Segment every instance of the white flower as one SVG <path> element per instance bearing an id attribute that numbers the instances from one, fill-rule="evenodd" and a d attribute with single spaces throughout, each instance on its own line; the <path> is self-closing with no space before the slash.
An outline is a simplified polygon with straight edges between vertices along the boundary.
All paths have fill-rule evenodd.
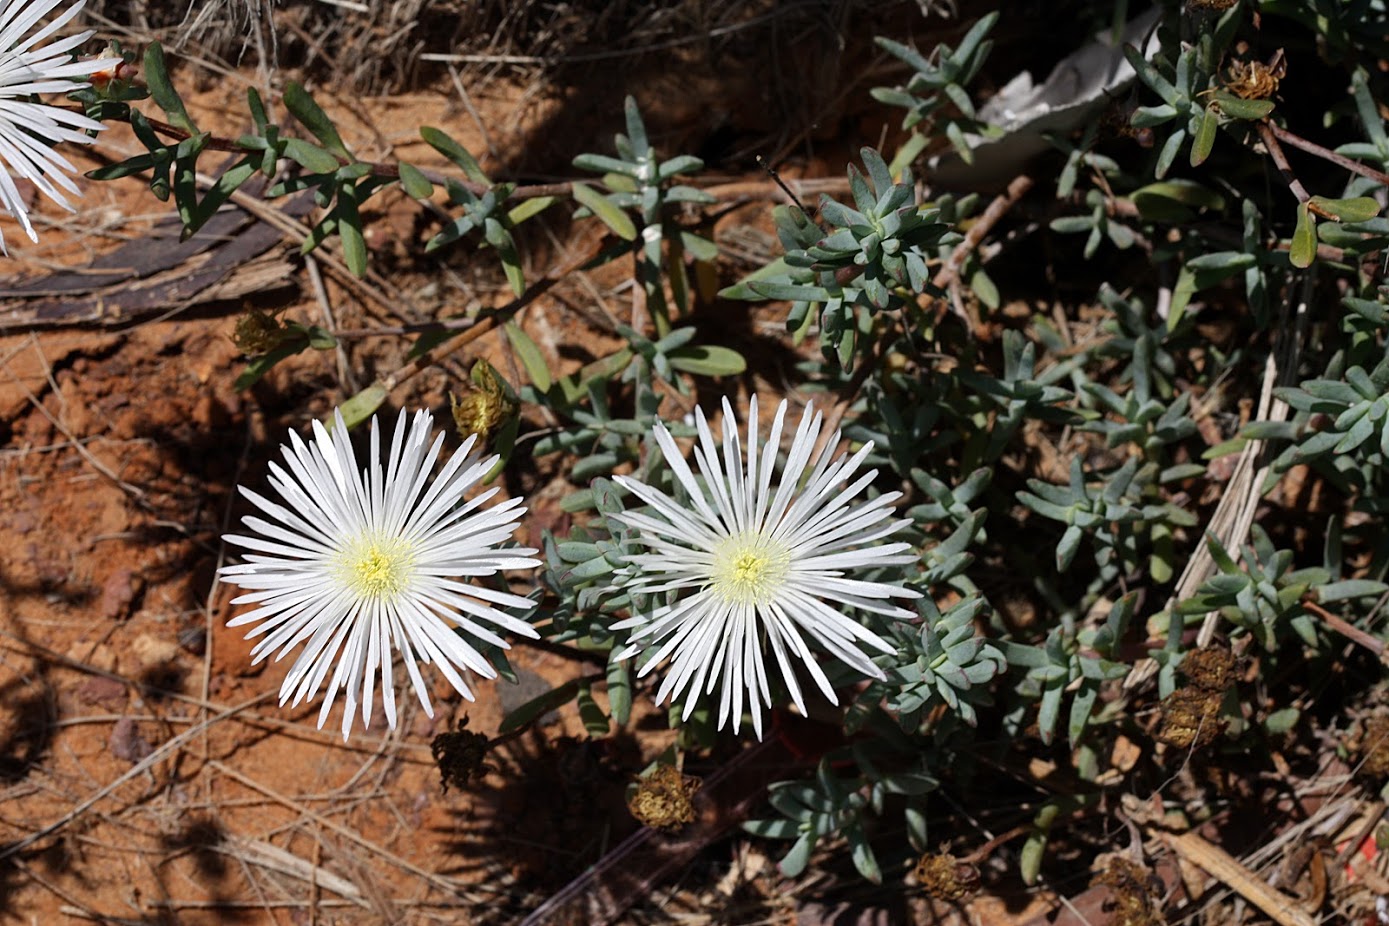
<path id="1" fill-rule="evenodd" d="M 70 52 L 94 34 L 91 30 L 59 40 L 45 47 L 35 47 L 69 22 L 82 8 L 86 0 L 80 0 L 26 40 L 23 35 L 63 0 L 0 0 L 0 162 L 0 206 L 18 220 L 31 241 L 39 241 L 28 217 L 26 204 L 13 177 L 28 179 L 49 198 L 71 212 L 76 210 L 56 187 L 78 196 L 81 192 L 67 174 L 77 169 L 50 146 L 62 141 L 89 145 L 93 140 L 84 130 L 103 130 L 102 123 L 60 107 L 29 102 L 32 94 L 70 92 L 88 85 L 71 78 L 86 77 L 120 64 L 120 58 L 73 61 Z M 0 252 L 8 253 L 0 234 Z"/>
<path id="2" fill-rule="evenodd" d="M 317 722 L 321 729 L 340 687 L 347 701 L 342 728 L 346 740 L 359 703 L 364 726 L 368 725 L 378 669 L 388 724 L 396 726 L 395 694 L 392 677 L 393 649 L 399 651 L 417 695 L 430 717 L 434 713 L 417 662 L 434 663 L 464 698 L 474 700 L 456 665 L 493 679 L 497 672 L 456 629 L 504 650 L 509 645 L 483 623 L 533 638 L 539 636 L 530 625 L 496 608 L 530 609 L 529 599 L 457 580 L 540 565 L 529 548 L 495 549 L 510 538 L 521 513 L 521 499 L 511 499 L 484 510 L 480 506 L 498 492 L 495 488 L 460 504 L 464 494 L 484 477 L 498 458 L 481 460 L 470 454 L 475 440 L 471 436 L 430 481 L 443 441 L 442 434 L 430 443 L 432 415 L 420 410 L 409 424 L 400 412 L 383 474 L 377 421 L 371 423 L 369 466 L 360 471 L 340 411 L 331 434 L 317 421 L 308 445 L 293 431 L 283 453 L 289 471 L 272 462 L 270 483 L 286 504 L 278 504 L 243 486 L 240 490 L 271 521 L 251 515 L 242 522 L 254 535 L 225 535 L 224 540 L 249 549 L 245 564 L 221 568 L 221 580 L 253 591 L 232 601 L 260 605 L 228 622 L 229 627 L 258 623 L 247 638 L 268 634 L 252 650 L 256 663 L 278 649 L 277 661 L 307 639 L 280 690 L 281 706 L 293 695 L 294 705 L 315 696 L 330 669 L 334 669 Z"/>
<path id="3" fill-rule="evenodd" d="M 750 403 L 745 465 L 731 405 L 724 399 L 722 457 L 701 410 L 697 416 L 699 442 L 693 451 L 704 483 L 698 481 L 665 427 L 657 423 L 654 438 L 690 503 L 679 503 L 661 491 L 626 476 L 614 479 L 652 509 L 649 513 L 627 511 L 616 518 L 636 530 L 647 551 L 629 557 L 626 590 L 651 595 L 659 602 L 673 592 L 676 600 L 614 624 L 614 629 L 637 628 L 619 658 L 628 658 L 648 646 L 659 647 L 639 672 L 643 676 L 668 657 L 671 664 L 655 700 L 685 696 L 684 717 L 688 719 L 700 698 L 721 682 L 719 728 L 731 718 L 734 732 L 740 728 L 745 693 L 757 735 L 761 737 L 762 705 L 771 706 L 763 644 L 768 644 L 793 701 L 804 712 L 804 701 L 792 667 L 793 656 L 802 662 L 820 690 L 833 704 L 838 702 L 826 676 L 807 646 L 807 639 L 866 676 L 885 678 L 861 646 L 892 654 L 894 647 L 843 613 L 849 607 L 905 620 L 916 615 L 889 602 L 891 598 L 918 599 L 916 591 L 851 577 L 856 569 L 914 563 L 916 556 L 905 541 L 873 545 L 911 522 L 892 519 L 895 492 L 856 504 L 853 499 L 875 478 L 875 469 L 846 484 L 872 449 L 871 442 L 850 458 L 813 453 L 822 419 L 807 408 L 794 435 L 780 482 L 772 484 L 787 402 L 779 404 L 765 448 L 759 447 L 756 397 Z M 838 444 L 837 432 L 826 447 Z"/>

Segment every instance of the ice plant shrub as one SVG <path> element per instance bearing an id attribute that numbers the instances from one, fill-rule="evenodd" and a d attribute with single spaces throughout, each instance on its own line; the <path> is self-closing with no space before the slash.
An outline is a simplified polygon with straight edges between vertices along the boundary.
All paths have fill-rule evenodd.
<path id="1" fill-rule="evenodd" d="M 762 731 L 762 706 L 772 706 L 764 648 L 768 646 L 793 701 L 803 713 L 806 706 L 791 663 L 800 659 L 827 700 L 838 703 L 830 681 L 807 645 L 807 639 L 866 676 L 885 678 L 863 647 L 892 655 L 895 647 L 843 612 L 857 609 L 897 619 L 913 618 L 915 613 L 891 604 L 893 598 L 914 599 L 919 593 L 898 586 L 854 577 L 859 570 L 912 563 L 917 559 L 906 542 L 877 543 L 911 522 L 892 518 L 895 491 L 867 501 L 854 501 L 878 473 L 873 469 L 850 481 L 872 448 L 871 441 L 851 457 L 829 455 L 839 438 L 837 431 L 821 453 L 814 452 L 823 417 L 807 407 L 796 430 L 780 480 L 773 480 L 788 402 L 780 402 L 764 447 L 760 442 L 756 397 L 749 405 L 746 458 L 742 451 L 732 406 L 724 399 L 723 448 L 718 447 L 701 409 L 695 413 L 699 437 L 694 453 L 703 480 L 698 480 L 663 424 L 656 422 L 653 436 L 687 500 L 678 500 L 629 476 L 613 478 L 649 508 L 613 516 L 636 531 L 645 551 L 628 556 L 624 589 L 647 596 L 650 606 L 613 625 L 614 630 L 632 629 L 631 643 L 617 657 L 626 659 L 649 647 L 656 648 L 639 671 L 644 676 L 668 658 L 671 665 L 656 700 L 684 698 L 684 718 L 691 716 L 702 695 L 721 687 L 718 727 L 740 728 L 745 696 L 758 737 Z"/>
<path id="2" fill-rule="evenodd" d="M 252 180 L 271 199 L 312 191 L 318 209 L 306 248 L 337 238 L 347 267 L 365 274 L 371 198 L 397 189 L 436 210 L 438 185 L 448 193 L 446 225 L 426 249 L 480 249 L 514 298 L 494 310 L 527 383 L 515 388 L 500 376 L 457 416 L 507 454 L 522 445 L 574 485 L 545 536 L 545 619 L 534 622 L 551 643 L 609 656 L 604 677 L 582 674 L 510 712 L 502 736 L 571 701 L 594 738 L 631 724 L 632 669 L 666 676 L 656 690 L 690 718 L 669 761 L 707 745 L 714 690 L 721 687 L 721 726 L 799 697 L 795 678 L 838 691 L 848 743 L 768 789 L 768 812 L 745 826 L 760 837 L 790 841 L 779 870 L 789 878 L 807 869 L 821 840 L 844 845 L 861 875 L 878 882 L 912 864 L 898 833 L 920 854 L 943 841 L 927 831 L 939 787 L 990 803 L 998 769 L 1064 767 L 1074 773 L 1062 795 L 1046 780 L 1018 866 L 1026 884 L 1041 878 L 1057 820 L 1073 835 L 1063 866 L 1114 830 L 1105 793 L 1181 789 L 1172 799 L 1200 805 L 1226 797 L 1174 773 L 1186 750 L 1127 764 L 1137 736 L 1160 740 L 1179 727 L 1213 731 L 1212 762 L 1324 744 L 1323 713 L 1302 720 L 1310 691 L 1378 691 L 1389 491 L 1389 292 L 1383 272 L 1389 222 L 1381 213 L 1389 177 L 1383 0 L 1343 5 L 1366 15 L 1323 16 L 1321 0 L 1168 2 L 1119 29 L 1130 38 L 1096 59 L 1089 43 L 1099 9 L 1062 20 L 1059 76 L 1125 55 L 1136 76 L 1121 100 L 1098 93 L 1046 113 L 1055 159 L 1026 157 L 1039 124 L 1000 126 L 1002 89 L 985 109 L 971 99 L 971 78 L 1001 89 L 1018 64 L 987 57 L 993 14 L 970 26 L 955 48 L 881 43 L 916 73 L 874 95 L 907 112 L 906 141 L 848 168 L 849 199 L 773 213 L 785 255 L 763 263 L 721 296 L 784 304 L 798 383 L 843 402 L 845 435 L 874 451 L 852 461 L 904 491 L 913 589 L 919 622 L 905 623 L 884 586 L 907 559 L 884 499 L 851 508 L 858 477 L 797 443 L 774 492 L 776 440 L 742 449 L 728 422 L 721 452 L 707 429 L 673 423 L 650 441 L 664 397 L 726 389 L 731 376 L 773 377 L 766 351 L 744 360 L 741 335 L 712 328 L 704 311 L 726 253 L 693 233 L 716 218 L 702 208 L 721 188 L 688 186 L 700 159 L 657 149 L 633 102 L 612 152 L 575 159 L 602 179 L 531 185 L 489 178 L 462 144 L 429 126 L 420 137 L 450 168 L 363 160 L 308 91 L 292 82 L 273 100 L 248 90 L 243 135 L 215 137 L 188 116 L 156 43 L 143 52 L 144 89 L 117 79 L 86 91 L 89 118 L 126 121 L 145 150 L 91 174 L 97 180 L 141 175 L 193 233 Z M 602 326 L 610 346 L 577 369 L 559 369 L 514 319 L 564 278 L 631 253 L 635 311 Z M 1256 661 L 1270 698 L 1231 688 L 1208 709 L 1172 696 L 1201 636 Z M 519 225 L 552 209 L 603 229 L 564 269 L 523 258 Z M 329 330 L 252 320 L 243 389 L 287 356 L 336 344 Z M 397 385 L 479 330 L 466 318 L 378 330 L 417 337 Z M 351 398 L 347 423 L 360 424 L 390 396 L 379 380 Z M 1134 724 L 1162 704 L 1201 708 L 1176 725 Z M 393 590 L 392 547 L 355 574 Z M 1011 245 L 1024 242 L 1066 286 L 1037 288 L 1038 270 Z M 1258 419 L 1240 430 L 1230 403 L 1260 394 Z M 698 439 L 697 464 L 682 463 L 671 436 Z M 932 189 L 953 157 L 956 193 Z M 868 844 L 870 831 L 886 836 L 885 867 Z M 1228 499 L 1268 528 L 1225 516 Z M 1294 503 L 1303 485 L 1318 495 L 1314 512 Z M 641 462 L 640 483 L 607 478 Z M 902 826 L 869 822 L 900 809 Z M 131 108 L 147 96 L 163 116 Z"/>
<path id="3" fill-rule="evenodd" d="M 30 181 L 49 198 L 69 211 L 76 211 L 58 188 L 80 196 L 79 189 L 67 174 L 77 169 L 51 146 L 60 142 L 89 144 L 95 139 L 85 132 L 103 130 L 101 123 L 80 113 L 31 101 L 34 94 L 68 92 L 88 85 L 72 79 L 86 77 L 119 64 L 121 59 L 107 58 L 73 61 L 71 52 L 94 33 L 88 30 L 45 46 L 39 45 L 81 12 L 86 0 L 80 0 L 36 33 L 24 38 L 40 19 L 58 6 L 61 0 L 0 0 L 0 160 L 5 164 L 0 173 L 0 205 L 19 222 L 31 242 L 39 241 L 27 214 L 28 206 L 14 179 L 21 178 Z M 8 253 L 0 233 L 0 251 Z"/>
<path id="4" fill-rule="evenodd" d="M 331 433 L 317 421 L 308 444 L 293 432 L 283 454 L 288 470 L 272 462 L 270 483 L 284 501 L 279 504 L 243 486 L 240 490 L 266 518 L 250 515 L 242 519 L 250 534 L 229 534 L 223 539 L 249 550 L 245 563 L 221 568 L 220 579 L 249 591 L 231 602 L 257 606 L 227 622 L 229 627 L 256 625 L 247 638 L 265 635 L 252 651 L 256 662 L 277 651 L 277 660 L 307 640 L 280 690 L 280 704 L 313 698 L 332 669 L 318 721 L 321 729 L 341 688 L 347 700 L 341 729 L 346 740 L 359 705 L 364 726 L 368 726 L 379 672 L 385 714 L 392 729 L 397 718 L 392 668 L 397 649 L 426 713 L 434 715 L 419 663 L 434 663 L 463 698 L 474 699 L 458 668 L 491 678 L 497 673 L 468 637 L 505 650 L 508 643 L 486 624 L 532 638 L 538 635 L 530 625 L 502 609 L 530 609 L 529 599 L 460 580 L 539 565 L 528 548 L 503 548 L 524 510 L 518 497 L 484 509 L 496 488 L 463 500 L 497 461 L 472 455 L 475 440 L 469 437 L 431 480 L 443 443 L 442 433 L 431 442 L 432 417 L 426 410 L 398 417 L 383 471 L 380 433 L 373 417 L 367 466 L 360 470 L 340 410 Z"/>

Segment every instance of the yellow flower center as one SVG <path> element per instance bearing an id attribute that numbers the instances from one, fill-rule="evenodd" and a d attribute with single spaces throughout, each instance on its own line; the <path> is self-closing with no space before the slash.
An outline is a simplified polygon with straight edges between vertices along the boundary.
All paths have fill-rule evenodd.
<path id="1" fill-rule="evenodd" d="M 789 551 L 780 543 L 755 532 L 742 532 L 724 540 L 715 548 L 711 588 L 728 603 L 762 605 L 771 601 L 782 589 L 790 564 Z"/>
<path id="2" fill-rule="evenodd" d="M 390 598 L 398 594 L 408 586 L 414 570 L 414 556 L 411 544 L 399 538 L 381 538 L 363 537 L 352 542 L 339 554 L 337 569 L 341 580 L 361 598 Z"/>

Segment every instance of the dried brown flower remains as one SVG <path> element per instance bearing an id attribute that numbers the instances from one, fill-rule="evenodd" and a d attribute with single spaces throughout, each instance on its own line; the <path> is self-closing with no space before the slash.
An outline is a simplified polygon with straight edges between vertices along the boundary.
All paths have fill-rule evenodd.
<path id="1" fill-rule="evenodd" d="M 1378 715 L 1367 719 L 1359 739 L 1358 750 L 1360 761 L 1358 771 L 1362 776 L 1372 779 L 1379 780 L 1389 776 L 1389 715 Z"/>
<path id="2" fill-rule="evenodd" d="M 490 742 L 489 737 L 484 734 L 466 730 L 468 719 L 466 715 L 454 730 L 446 731 L 435 736 L 431 743 L 431 753 L 441 774 L 443 791 L 446 793 L 450 784 L 463 789 L 473 780 L 480 779 L 488 772 L 496 770 L 486 760 Z"/>
<path id="3" fill-rule="evenodd" d="M 1188 653 L 1179 669 L 1187 677 L 1189 684 L 1172 692 L 1161 704 L 1162 721 L 1156 736 L 1160 741 L 1180 749 L 1199 748 L 1209 745 L 1225 730 L 1226 722 L 1220 716 L 1220 708 L 1224 693 L 1235 680 L 1236 659 L 1229 651 L 1207 648 Z"/>
<path id="4" fill-rule="evenodd" d="M 1269 99 L 1278 89 L 1280 80 L 1286 76 L 1286 62 L 1281 48 L 1273 56 L 1267 64 L 1257 61 L 1232 61 L 1229 66 L 1225 87 L 1230 93 L 1243 99 Z"/>
<path id="5" fill-rule="evenodd" d="M 462 398 L 452 397 L 452 414 L 460 437 L 466 438 L 472 434 L 478 434 L 485 442 L 503 424 L 517 413 L 517 403 L 511 398 L 488 361 L 479 359 L 471 371 L 472 384 L 464 393 Z"/>
<path id="6" fill-rule="evenodd" d="M 629 800 L 628 807 L 634 818 L 646 826 L 664 830 L 674 830 L 694 821 L 697 815 L 692 800 L 702 784 L 700 779 L 683 775 L 673 766 L 662 765 L 640 780 L 636 791 Z"/>
<path id="7" fill-rule="evenodd" d="M 274 314 L 253 309 L 238 318 L 232 338 L 235 345 L 244 355 L 253 356 L 266 353 L 283 343 L 291 334 L 290 329 Z"/>
<path id="8" fill-rule="evenodd" d="M 1092 884 L 1106 886 L 1111 889 L 1111 896 L 1104 906 L 1105 911 L 1111 913 L 1110 923 L 1114 926 L 1161 926 L 1164 920 L 1161 914 L 1160 891 L 1161 883 L 1153 874 L 1131 860 L 1116 856 L 1110 856 L 1107 867 L 1093 879 Z"/>
<path id="9" fill-rule="evenodd" d="M 928 895 L 934 898 L 950 901 L 961 900 L 975 893 L 980 888 L 981 878 L 976 866 L 947 853 L 927 853 L 921 857 L 914 869 L 915 876 Z"/>

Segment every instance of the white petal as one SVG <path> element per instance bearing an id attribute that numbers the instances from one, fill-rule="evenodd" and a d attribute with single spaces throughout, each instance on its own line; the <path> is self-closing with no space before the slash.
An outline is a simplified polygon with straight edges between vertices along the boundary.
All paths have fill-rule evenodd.
<path id="1" fill-rule="evenodd" d="M 893 653 L 892 645 L 842 611 L 868 612 L 899 620 L 914 620 L 916 613 L 889 602 L 920 597 L 914 590 L 854 576 L 860 570 L 909 565 L 918 558 L 908 543 L 882 542 L 911 522 L 893 517 L 897 493 L 862 500 L 877 471 L 858 472 L 872 450 L 871 443 L 850 454 L 832 457 L 839 433 L 816 453 L 823 418 L 808 404 L 794 432 L 779 481 L 775 466 L 789 402 L 780 402 L 763 444 L 755 397 L 748 407 L 745 451 L 731 402 L 723 400 L 722 443 L 716 441 L 701 408 L 695 411 L 697 438 L 692 453 L 695 469 L 683 462 L 668 431 L 658 423 L 652 435 L 689 503 L 682 503 L 630 476 L 614 477 L 633 496 L 632 509 L 613 517 L 634 530 L 638 546 L 614 579 L 613 590 L 657 596 L 674 602 L 615 622 L 611 629 L 628 634 L 616 657 L 622 660 L 643 654 L 640 677 L 669 662 L 655 698 L 681 700 L 686 718 L 717 689 L 719 725 L 739 730 L 745 706 L 760 737 L 763 710 L 772 704 L 765 649 L 769 647 L 792 702 L 806 709 L 793 661 L 803 661 L 817 688 L 833 703 L 837 698 L 811 647 L 871 678 L 885 677 L 864 650 Z M 747 549 L 782 552 L 790 562 L 770 572 L 772 585 L 751 591 L 720 576 L 734 551 L 741 559 Z"/>
<path id="2" fill-rule="evenodd" d="M 72 51 L 93 35 L 90 31 L 62 38 L 44 47 L 43 43 L 68 24 L 81 11 L 85 0 L 73 3 L 32 34 L 28 34 L 62 0 L 6 0 L 0 7 L 0 206 L 15 218 L 31 241 L 39 240 L 27 215 L 27 204 L 18 192 L 13 177 L 28 179 L 45 196 L 68 211 L 76 211 L 60 190 L 79 196 L 79 188 L 68 175 L 76 171 L 72 164 L 50 146 L 63 142 L 87 144 L 93 140 L 82 132 L 105 128 L 100 123 L 61 107 L 29 102 L 30 95 L 68 92 L 88 85 L 79 79 L 117 65 L 120 59 L 102 58 L 85 61 L 72 61 Z"/>
<path id="3" fill-rule="evenodd" d="M 468 638 L 504 648 L 509 644 L 494 628 L 531 638 L 539 635 L 532 626 L 509 612 L 534 609 L 532 599 L 462 580 L 540 565 L 532 548 L 498 546 L 509 542 L 524 508 L 521 498 L 482 508 L 495 489 L 465 500 L 463 494 L 479 482 L 492 463 L 470 457 L 471 440 L 434 471 L 444 453 L 442 436 L 434 437 L 430 413 L 399 414 L 388 443 L 373 418 L 365 460 L 359 461 L 339 410 L 331 431 L 314 421 L 308 442 L 292 431 L 279 464 L 271 463 L 269 483 L 279 497 L 278 502 L 243 487 L 242 492 L 263 515 L 242 518 L 246 533 L 226 535 L 227 541 L 249 550 L 242 563 L 221 568 L 219 578 L 249 591 L 232 602 L 256 606 L 228 621 L 229 626 L 250 626 L 248 637 L 263 636 L 252 652 L 257 661 L 275 652 L 278 660 L 303 644 L 281 688 L 281 700 L 296 705 L 324 694 L 318 722 L 323 726 L 340 690 L 345 702 L 342 729 L 347 738 L 358 716 L 364 725 L 371 719 L 379 680 L 382 708 L 392 729 L 398 721 L 393 663 L 399 655 L 419 702 L 434 716 L 420 663 L 432 663 L 464 698 L 473 699 L 460 669 L 491 678 L 497 674 Z M 393 585 L 373 586 L 377 572 L 364 579 L 349 558 L 369 549 L 399 571 Z"/>

